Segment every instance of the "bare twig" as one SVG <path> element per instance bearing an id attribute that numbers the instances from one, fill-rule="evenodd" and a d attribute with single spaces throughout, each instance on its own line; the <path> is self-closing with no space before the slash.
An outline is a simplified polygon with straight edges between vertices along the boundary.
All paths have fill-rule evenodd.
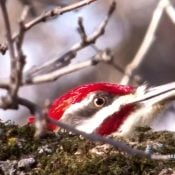
<path id="1" fill-rule="evenodd" d="M 3 89 L 7 89 L 8 91 L 10 83 L 10 82 L 6 80 L 1 79 L 0 82 L 0 88 Z"/>
<path id="2" fill-rule="evenodd" d="M 47 118 L 49 122 L 58 126 L 68 131 L 70 131 L 76 134 L 81 135 L 86 138 L 92 141 L 99 141 L 103 143 L 106 143 L 113 146 L 115 148 L 125 152 L 132 156 L 143 157 L 144 157 L 156 160 L 167 160 L 174 159 L 173 155 L 168 154 L 168 155 L 153 154 L 145 152 L 145 151 L 140 150 L 132 148 L 124 142 L 116 140 L 110 139 L 112 138 L 104 137 L 94 133 L 90 134 L 88 134 L 79 130 L 76 129 L 71 126 L 66 124 L 59 121 L 54 120 L 51 118 Z"/>
<path id="3" fill-rule="evenodd" d="M 122 74 L 122 75 L 126 73 L 125 72 L 124 68 L 123 68 L 118 64 L 114 62 L 114 59 L 110 60 L 112 61 L 107 62 L 107 63 Z M 141 79 L 139 79 L 137 75 L 132 75 L 134 76 L 130 77 L 131 79 L 139 84 L 140 84 Z M 91 45 L 91 48 L 95 50 L 97 52 L 102 52 L 101 48 L 100 50 L 96 45 Z"/>
<path id="4" fill-rule="evenodd" d="M 22 29 L 23 23 L 24 18 L 23 17 L 20 23 L 20 35 L 19 33 L 16 43 L 12 38 L 11 29 L 9 21 L 9 19 L 5 2 L 6 1 L 2 0 L 0 2 L 1 4 L 2 12 L 5 24 L 7 34 L 8 46 L 10 54 L 11 67 L 10 78 L 10 82 L 6 81 L 0 81 L 0 87 L 8 90 L 8 91 L 7 95 L 1 98 L 0 101 L 0 107 L 4 109 L 10 108 L 15 109 L 19 108 L 18 107 L 18 104 L 16 100 L 19 88 L 21 84 L 23 67 L 25 63 L 24 58 L 25 58 L 22 51 L 22 43 L 24 35 L 24 33 Z M 27 15 L 23 14 L 22 17 L 26 16 Z M 14 45 L 15 47 L 16 45 L 16 51 L 15 49 Z"/>
<path id="5" fill-rule="evenodd" d="M 22 71 L 22 67 L 21 66 L 23 62 L 22 61 L 22 53 L 21 49 L 22 45 L 22 39 L 24 34 L 21 29 L 21 31 L 19 37 L 21 39 L 17 40 L 20 41 L 20 44 L 17 44 L 17 58 L 15 55 L 15 51 L 14 42 L 12 38 L 11 29 L 9 21 L 9 17 L 7 12 L 6 3 L 5 5 L 5 0 L 1 0 L 0 3 L 1 3 L 1 7 L 4 21 L 6 29 L 7 34 L 8 46 L 10 54 L 11 66 L 10 82 L 9 89 L 9 95 L 6 100 L 7 102 L 8 100 L 8 104 L 12 103 L 14 97 L 15 99 L 20 85 L 21 84 L 20 79 L 21 81 Z"/>
<path id="6" fill-rule="evenodd" d="M 8 94 L 7 96 L 2 97 L 0 104 L 1 107 L 6 108 L 9 106 L 13 106 L 14 108 L 14 105 L 12 105 L 13 101 L 13 97 L 11 96 L 11 92 L 13 88 L 14 80 L 15 82 L 15 77 L 14 72 L 16 68 L 15 59 L 15 50 L 13 41 L 12 37 L 11 28 L 9 20 L 9 18 L 6 6 L 6 1 L 4 0 L 0 0 L 1 8 L 3 17 L 6 30 L 6 34 L 7 38 L 9 51 L 10 55 L 11 69 L 10 78 L 10 82 Z"/>
<path id="7" fill-rule="evenodd" d="M 162 16 L 164 9 L 165 8 L 167 4 L 167 0 L 161 0 L 158 4 L 155 10 L 154 11 L 151 22 L 150 23 L 147 31 L 142 43 L 137 52 L 135 56 L 131 62 L 131 63 L 128 64 L 125 70 L 125 74 L 122 79 L 120 83 L 123 84 L 128 84 L 130 80 L 130 77 L 132 77 L 133 73 L 138 66 L 140 65 L 148 51 L 152 45 L 155 39 L 155 33 L 156 31 Z"/>
<path id="8" fill-rule="evenodd" d="M 8 46 L 10 54 L 11 59 L 14 59 L 15 57 L 15 51 L 14 49 L 12 36 L 11 29 L 10 25 L 9 18 L 6 6 L 5 2 L 6 4 L 6 1 L 4 0 L 0 0 L 1 8 L 3 17 L 6 30 L 6 34 L 8 43 Z M 11 65 L 12 67 L 14 66 L 12 65 Z M 13 62 L 12 63 L 13 65 Z"/>
<path id="9" fill-rule="evenodd" d="M 83 37 L 83 40 L 73 46 L 72 47 L 71 49 L 60 57 L 47 62 L 40 66 L 36 67 L 30 71 L 28 77 L 32 77 L 36 74 L 41 74 L 53 71 L 54 70 L 58 69 L 67 65 L 71 63 L 69 62 L 74 58 L 75 58 L 78 51 L 90 45 L 90 44 L 94 44 L 98 38 L 104 34 L 106 26 L 107 25 L 110 18 L 115 9 L 116 4 L 115 4 L 114 0 L 113 3 L 111 5 L 107 15 L 105 18 L 94 32 L 91 36 L 89 36 Z M 81 30 L 84 30 L 83 27 L 84 29 L 82 22 L 81 23 Z M 84 31 L 80 31 L 82 32 Z"/>
<path id="10" fill-rule="evenodd" d="M 5 25 L 6 30 L 6 34 L 7 38 L 9 51 L 10 55 L 11 65 L 11 73 L 10 77 L 11 83 L 13 83 L 15 78 L 14 76 L 14 72 L 12 71 L 14 71 L 16 67 L 15 62 L 15 49 L 13 43 L 11 28 L 9 20 L 8 11 L 7 13 L 6 3 L 5 5 L 6 1 L 4 0 L 0 0 L 0 1 L 2 12 L 3 17 Z M 11 85 L 10 89 L 12 87 Z"/>
<path id="11" fill-rule="evenodd" d="M 29 12 L 29 13 L 32 17 L 36 17 L 38 13 L 38 11 L 35 6 L 34 3 L 34 1 L 28 0 L 20 0 L 21 4 L 24 6 L 29 6 L 30 7 Z"/>
<path id="12" fill-rule="evenodd" d="M 174 8 L 172 4 L 169 0 L 165 0 L 165 4 L 166 2 L 167 4 L 165 8 L 165 10 L 167 14 L 173 23 L 175 24 L 175 12 Z"/>
<path id="13" fill-rule="evenodd" d="M 32 20 L 24 25 L 25 32 L 26 31 L 27 31 L 33 27 L 34 26 L 42 22 L 46 22 L 48 20 L 53 18 L 54 17 L 64 14 L 64 13 L 72 11 L 87 5 L 96 1 L 98 0 L 82 0 L 82 1 L 74 3 L 74 4 L 69 5 L 65 7 L 55 7 L 55 8 L 44 13 Z M 16 33 L 13 37 L 14 40 L 19 34 L 20 33 Z"/>
<path id="14" fill-rule="evenodd" d="M 19 34 L 15 41 L 16 47 L 16 52 L 15 67 L 13 71 L 14 76 L 14 83 L 12 87 L 11 85 L 11 93 L 12 97 L 16 98 L 17 94 L 21 84 L 22 84 L 23 74 L 23 70 L 25 63 L 25 55 L 23 54 L 22 47 L 23 42 L 25 33 L 24 27 L 24 23 L 26 18 L 29 11 L 29 7 L 27 5 L 26 8 L 25 6 L 21 15 L 21 18 L 19 22 Z"/>
<path id="15" fill-rule="evenodd" d="M 29 12 L 29 6 L 25 6 L 22 12 L 21 17 L 19 22 L 19 26 L 20 30 L 19 28 L 19 34 L 17 38 L 17 42 L 18 48 L 19 49 L 21 50 L 24 38 L 25 30 L 25 24 L 24 23 L 26 19 Z"/>
<path id="16" fill-rule="evenodd" d="M 40 137 L 45 134 L 46 130 L 47 131 L 46 127 L 47 123 L 46 118 L 44 115 L 41 107 L 34 103 L 29 100 L 19 97 L 17 97 L 17 102 L 21 105 L 27 107 L 30 111 L 30 113 L 36 117 L 36 123 L 35 121 L 36 130 L 35 135 L 36 137 Z"/>
<path id="17" fill-rule="evenodd" d="M 41 15 L 27 23 L 23 25 L 23 29 L 25 32 L 32 28 L 34 26 L 42 22 L 46 22 L 48 20 L 53 18 L 54 17 L 64 14 L 64 13 L 72 11 L 97 1 L 98 0 L 82 0 L 81 2 L 77 2 L 75 3 L 62 8 L 60 7 L 56 7 L 53 9 L 41 14 Z M 0 44 L 0 51 L 2 54 L 6 54 L 5 53 L 8 48 L 9 47 L 4 44 Z M 4 9 L 5 1 L 6 0 L 1 0 L 0 4 L 1 3 L 4 3 L 1 6 L 2 10 L 6 10 L 2 12 L 4 13 L 7 18 L 8 16 L 7 12 L 6 7 Z M 9 43 L 13 43 L 12 41 L 18 37 L 19 34 L 20 36 L 20 30 L 19 32 L 13 35 L 13 37 L 11 37 L 11 42 Z M 9 22 L 5 24 L 10 27 Z M 25 19 L 25 14 L 22 15 Z M 25 12 L 23 13 L 26 13 L 29 9 L 27 11 L 25 10 L 24 10 Z M 24 21 L 22 18 L 21 21 Z M 29 7 L 30 6 L 26 7 L 29 8 Z M 8 34 L 10 34 L 9 31 Z"/>
<path id="18" fill-rule="evenodd" d="M 96 55 L 91 59 L 89 59 L 86 61 L 75 64 L 71 64 L 67 66 L 57 70 L 50 73 L 45 74 L 41 75 L 35 76 L 32 78 L 29 77 L 29 79 L 24 80 L 23 84 L 35 84 L 48 82 L 56 80 L 62 76 L 79 70 L 98 64 L 100 62 L 110 62 L 112 60 L 112 56 L 110 51 L 108 49 Z"/>
<path id="19" fill-rule="evenodd" d="M 2 43 L 4 44 L 2 44 L 1 42 L 0 47 L 0 52 L 2 55 L 6 55 L 5 54 L 8 48 L 7 44 Z"/>
<path id="20" fill-rule="evenodd" d="M 84 1 L 77 2 L 75 3 L 62 8 L 59 7 L 55 8 L 54 9 L 43 14 L 33 20 L 29 22 L 25 25 L 25 29 L 28 30 L 35 25 L 41 22 L 45 22 L 46 21 L 51 17 L 52 17 L 64 14 L 64 13 L 72 11 L 76 9 L 84 6 L 96 1 L 97 0 L 82 0 Z"/>
<path id="21" fill-rule="evenodd" d="M 78 31 L 81 37 L 82 42 L 86 42 L 87 38 L 87 36 L 84 25 L 83 24 L 83 18 L 81 17 L 79 17 L 78 22 L 79 27 L 78 25 Z"/>
<path id="22" fill-rule="evenodd" d="M 65 130 L 70 131 L 76 134 L 81 135 L 84 137 L 89 139 L 93 141 L 99 141 L 105 143 L 107 143 L 122 151 L 126 152 L 131 155 L 134 156 L 140 156 L 149 157 L 149 155 L 148 155 L 143 151 L 135 149 L 132 148 L 125 143 L 121 141 L 114 140 L 110 138 L 104 137 L 97 134 L 88 134 L 79 130 L 78 130 L 71 126 L 66 124 L 59 121 L 53 120 L 53 119 L 49 117 L 48 120 L 49 122 L 58 126 L 65 129 Z"/>
<path id="23" fill-rule="evenodd" d="M 36 113 L 36 111 L 40 111 L 39 114 L 40 112 L 40 116 L 42 116 L 42 113 L 39 106 L 38 106 L 34 103 L 26 99 L 19 97 L 18 96 L 17 100 L 20 105 L 27 107 L 32 115 L 35 115 Z"/>

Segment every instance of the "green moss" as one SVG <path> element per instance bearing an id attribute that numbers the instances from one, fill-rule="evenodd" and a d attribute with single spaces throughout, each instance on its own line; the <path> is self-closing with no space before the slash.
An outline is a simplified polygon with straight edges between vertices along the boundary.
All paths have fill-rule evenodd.
<path id="1" fill-rule="evenodd" d="M 19 127 L 11 123 L 6 123 L 4 124 L 0 122 L 0 133 L 1 137 L 0 142 L 1 146 L 0 153 L 0 161 L 13 160 L 19 160 L 25 157 L 35 157 L 37 163 L 36 163 L 34 167 L 24 170 L 27 172 L 38 175 L 48 175 L 46 174 L 55 175 L 120 175 L 127 174 L 136 175 L 138 174 L 149 175 L 159 174 L 160 171 L 165 168 L 175 168 L 175 160 L 168 160 L 164 161 L 160 160 L 152 160 L 144 158 L 133 157 L 126 154 L 118 151 L 112 147 L 100 155 L 91 153 L 91 149 L 100 143 L 95 143 L 83 138 L 63 132 L 56 134 L 50 133 L 44 138 L 37 140 L 33 138 L 34 132 L 34 128 L 28 125 L 21 127 Z M 168 132 L 155 132 L 153 133 L 150 129 L 140 128 L 133 141 L 138 141 L 138 144 L 135 144 L 134 147 L 144 149 L 148 143 L 148 141 L 152 141 L 152 143 L 157 143 L 162 144 L 162 146 L 154 149 L 154 151 L 163 154 L 175 154 L 175 139 L 174 133 Z M 43 147 L 47 147 L 51 150 L 47 152 L 47 150 L 40 153 L 39 154 L 39 150 Z"/>

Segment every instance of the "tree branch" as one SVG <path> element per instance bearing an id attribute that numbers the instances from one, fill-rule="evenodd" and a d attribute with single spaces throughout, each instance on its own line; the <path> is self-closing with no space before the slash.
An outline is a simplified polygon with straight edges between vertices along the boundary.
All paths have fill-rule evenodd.
<path id="1" fill-rule="evenodd" d="M 65 7 L 56 7 L 51 10 L 48 11 L 42 14 L 29 22 L 24 25 L 25 32 L 26 31 L 27 31 L 36 25 L 42 22 L 45 22 L 54 17 L 64 14 L 64 13 L 72 11 L 87 5 L 92 3 L 98 0 L 82 0 L 82 1 L 74 3 L 74 4 L 69 5 Z M 16 33 L 13 37 L 14 40 L 19 34 L 20 33 Z"/>
<path id="2" fill-rule="evenodd" d="M 0 0 L 1 7 L 3 19 L 4 19 L 5 29 L 6 27 L 6 33 L 8 44 L 9 51 L 11 59 L 15 59 L 15 51 L 14 49 L 12 36 L 10 23 L 9 21 L 9 17 L 6 6 L 6 0 Z M 13 62 L 10 63 L 12 64 L 11 67 L 15 66 L 13 64 Z"/>
<path id="3" fill-rule="evenodd" d="M 50 73 L 45 74 L 32 77 L 33 78 L 26 78 L 26 80 L 24 80 L 23 85 L 28 84 L 33 84 L 44 83 L 57 80 L 59 78 L 64 75 L 80 70 L 88 67 L 93 66 L 101 62 L 110 62 L 112 60 L 112 56 L 110 51 L 108 49 L 102 52 L 101 52 L 93 57 L 94 58 L 89 59 L 86 61 L 75 64 L 71 64 L 67 66 L 57 70 Z"/>
<path id="4" fill-rule="evenodd" d="M 91 36 L 86 36 L 84 39 L 84 36 L 82 40 L 76 44 L 71 47 L 67 52 L 60 57 L 47 62 L 40 66 L 38 66 L 30 70 L 29 69 L 28 77 L 32 77 L 38 74 L 41 74 L 53 71 L 54 70 L 61 68 L 70 64 L 71 60 L 76 57 L 78 51 L 90 45 L 90 44 L 94 44 L 98 38 L 104 34 L 106 26 L 107 25 L 110 18 L 115 9 L 116 5 L 115 1 L 113 1 L 113 3 L 111 5 L 107 15 L 105 18 Z M 84 30 L 84 26 L 81 26 L 81 30 Z M 80 24 L 83 25 L 83 23 Z"/>
<path id="5" fill-rule="evenodd" d="M 120 83 L 125 85 L 129 83 L 130 79 L 133 75 L 133 71 L 134 72 L 136 68 L 138 68 L 141 63 L 145 57 L 145 56 L 152 45 L 155 39 L 155 33 L 156 31 L 162 16 L 164 9 L 165 8 L 167 4 L 167 0 L 161 0 L 158 4 L 155 10 L 154 11 L 151 21 L 148 28 L 145 36 L 142 43 L 139 48 L 135 56 L 131 62 L 126 66 L 125 73 Z"/>

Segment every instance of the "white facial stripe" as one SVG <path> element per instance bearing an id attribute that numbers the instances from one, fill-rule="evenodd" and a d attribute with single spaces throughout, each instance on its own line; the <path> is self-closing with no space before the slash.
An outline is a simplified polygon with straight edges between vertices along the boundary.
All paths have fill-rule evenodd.
<path id="1" fill-rule="evenodd" d="M 97 127 L 99 127 L 105 119 L 112 115 L 118 111 L 120 110 L 121 106 L 122 105 L 126 103 L 133 95 L 126 95 L 121 97 L 120 97 L 115 100 L 114 101 L 112 104 L 106 107 L 104 107 L 96 113 L 95 114 L 94 116 L 84 121 L 83 122 L 82 124 L 76 127 L 76 129 L 83 131 L 87 133 L 91 133 L 97 129 Z"/>
<path id="2" fill-rule="evenodd" d="M 76 111 L 80 109 L 83 109 L 84 108 L 93 101 L 94 97 L 94 96 L 97 94 L 93 93 L 79 103 L 76 103 L 72 105 L 66 110 L 61 119 L 64 119 L 64 115 L 65 116 L 69 114 L 72 114 Z"/>

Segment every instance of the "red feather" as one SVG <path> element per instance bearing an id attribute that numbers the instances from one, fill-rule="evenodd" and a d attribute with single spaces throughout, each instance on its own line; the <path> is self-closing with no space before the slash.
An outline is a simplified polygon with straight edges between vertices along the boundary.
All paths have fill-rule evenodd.
<path id="1" fill-rule="evenodd" d="M 124 95 L 129 94 L 134 92 L 135 90 L 136 89 L 131 86 L 127 86 L 110 83 L 106 83 L 100 82 L 102 83 L 94 83 L 90 84 L 82 85 L 78 87 L 73 89 L 59 98 L 55 100 L 50 108 L 48 115 L 52 118 L 56 120 L 59 120 L 62 116 L 67 108 L 72 104 L 78 103 L 79 102 L 85 98 L 90 92 L 99 91 L 103 91 L 115 94 L 121 96 L 119 95 Z M 48 127 L 52 130 L 55 130 L 57 127 L 55 125 Z M 29 122 L 32 123 L 33 119 L 29 119 Z"/>
<path id="2" fill-rule="evenodd" d="M 118 130 L 127 117 L 131 114 L 130 113 L 134 111 L 135 107 L 134 105 L 130 105 L 123 107 L 120 111 L 114 114 L 110 117 L 103 121 L 103 123 L 99 126 L 101 127 L 97 128 L 96 132 L 101 135 L 109 135 Z"/>

